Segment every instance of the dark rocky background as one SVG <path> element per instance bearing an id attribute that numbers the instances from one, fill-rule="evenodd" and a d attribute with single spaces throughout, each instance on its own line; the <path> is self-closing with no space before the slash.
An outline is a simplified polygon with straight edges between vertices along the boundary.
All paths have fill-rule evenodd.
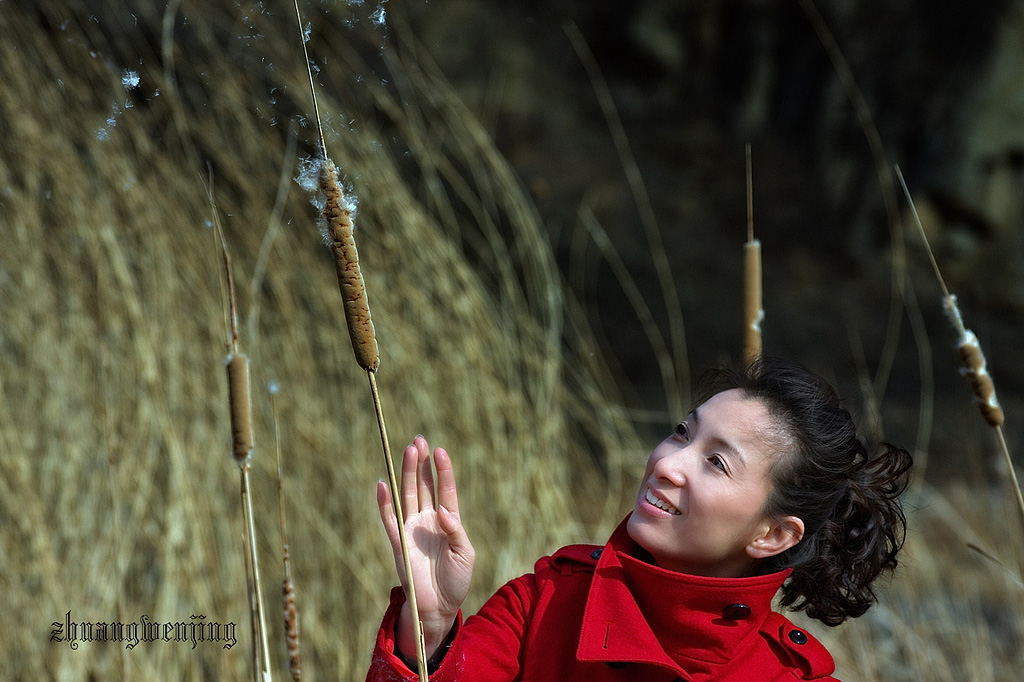
<path id="1" fill-rule="evenodd" d="M 623 293 L 591 242 L 580 238 L 579 207 L 590 206 L 642 288 L 667 335 L 666 315 L 635 201 L 588 75 L 568 38 L 566 23 L 578 26 L 606 79 L 653 206 L 682 303 L 692 370 L 737 359 L 740 346 L 742 242 L 746 239 L 744 144 L 752 144 L 755 230 L 764 250 L 765 352 L 796 358 L 835 378 L 859 406 L 862 376 L 869 374 L 881 396 L 884 433 L 908 445 L 917 442 L 921 395 L 935 395 L 931 466 L 956 472 L 984 430 L 957 369 L 956 336 L 942 314 L 941 294 L 894 177 L 885 178 L 901 219 L 891 228 L 877 163 L 855 106 L 812 21 L 815 6 L 843 54 L 883 145 L 885 173 L 898 162 L 914 196 L 947 285 L 958 297 L 968 325 L 979 334 L 1008 415 L 1011 447 L 1019 443 L 1024 374 L 1019 345 L 1024 321 L 1024 234 L 1021 229 L 1024 147 L 1024 4 L 989 0 L 973 3 L 826 1 L 818 4 L 753 0 L 586 2 L 491 2 L 484 0 L 433 0 L 407 6 L 414 30 L 471 107 L 482 117 L 532 193 L 549 225 L 566 273 L 608 341 L 633 402 L 659 422 L 667 407 L 650 346 Z M 894 263 L 909 293 L 890 325 Z M 885 371 L 885 339 L 894 329 L 900 341 L 889 373 Z"/>

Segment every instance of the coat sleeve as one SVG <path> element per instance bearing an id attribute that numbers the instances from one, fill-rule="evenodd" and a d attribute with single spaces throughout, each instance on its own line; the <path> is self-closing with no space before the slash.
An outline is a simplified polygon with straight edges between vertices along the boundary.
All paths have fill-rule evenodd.
<path id="1" fill-rule="evenodd" d="M 511 581 L 498 590 L 476 614 L 463 621 L 460 613 L 455 625 L 455 632 L 450 647 L 438 667 L 428 678 L 433 682 L 457 682 L 469 680 L 486 680 L 490 682 L 512 682 L 519 679 L 522 650 L 530 620 L 538 595 L 537 582 L 531 573 Z M 402 587 L 395 587 L 391 593 L 391 600 L 378 633 L 366 682 L 418 682 L 418 676 L 395 653 L 395 628 L 405 597 Z"/>

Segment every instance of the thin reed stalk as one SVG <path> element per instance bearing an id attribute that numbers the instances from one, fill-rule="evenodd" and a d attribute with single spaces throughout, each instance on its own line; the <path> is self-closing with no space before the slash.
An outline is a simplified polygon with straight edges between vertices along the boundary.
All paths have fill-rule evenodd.
<path id="1" fill-rule="evenodd" d="M 599 222 L 590 203 L 585 201 L 578 208 L 578 220 L 602 255 L 630 304 L 663 371 L 662 379 L 668 380 L 668 359 L 672 357 L 668 344 L 658 326 L 653 313 L 638 283 L 630 271 L 621 254 L 616 250 L 603 226 Z M 660 414 L 655 419 L 663 422 L 666 417 Z"/>
<path id="2" fill-rule="evenodd" d="M 277 481 L 284 575 L 282 586 L 282 601 L 284 628 L 289 674 L 294 682 L 301 682 L 302 676 L 300 642 L 299 619 L 294 582 L 291 571 L 291 563 L 287 529 L 281 458 L 281 443 L 277 404 L 277 385 L 272 383 L 270 390 L 275 438 L 275 446 L 277 457 Z"/>
<path id="3" fill-rule="evenodd" d="M 904 311 L 908 317 L 914 341 L 919 353 L 919 372 L 924 389 L 921 394 L 921 417 L 914 451 L 916 478 L 922 477 L 927 459 L 928 434 L 933 408 L 931 399 L 933 379 L 930 368 L 931 348 L 917 300 L 907 276 L 907 260 L 905 242 L 892 170 L 881 135 L 865 96 L 841 47 L 818 8 L 815 0 L 798 0 L 828 57 L 854 111 L 872 156 L 890 231 L 891 297 L 885 340 L 879 359 L 873 382 L 873 402 L 880 402 L 892 373 L 899 345 Z"/>
<path id="4" fill-rule="evenodd" d="M 255 654 L 254 679 L 260 682 L 272 682 L 272 676 L 262 591 L 261 575 L 259 567 L 258 553 L 256 541 L 249 475 L 252 466 L 248 463 L 240 467 L 240 483 L 245 529 L 246 549 L 251 569 L 251 581 L 250 585 L 253 628 L 256 636 L 254 643 Z"/>
<path id="5" fill-rule="evenodd" d="M 800 5 L 826 52 L 849 100 L 862 130 L 874 161 L 890 229 L 891 277 L 891 298 L 885 343 L 881 352 L 874 382 L 875 396 L 881 396 L 890 377 L 896 356 L 902 324 L 906 279 L 906 252 L 903 234 L 900 228 L 898 197 L 895 191 L 890 165 L 880 133 L 874 119 L 871 109 L 839 44 L 817 6 L 815 0 L 799 0 Z"/>
<path id="6" fill-rule="evenodd" d="M 121 495 L 117 475 L 118 465 L 117 446 L 114 440 L 115 429 L 113 425 L 109 381 L 109 356 L 104 345 L 100 345 L 102 377 L 104 439 L 108 449 L 108 482 L 110 490 L 111 512 L 113 520 L 114 542 L 112 543 L 114 556 L 113 565 L 115 584 L 119 586 L 123 584 L 124 569 L 122 565 L 123 539 L 120 519 L 121 515 Z M 130 679 L 127 652 L 126 647 L 120 647 L 121 681 L 126 682 Z M 116 593 L 116 609 L 119 622 L 126 622 L 123 592 L 119 588 Z"/>
<path id="7" fill-rule="evenodd" d="M 685 328 L 681 305 L 672 268 L 659 229 L 651 200 L 608 86 L 593 54 L 577 25 L 569 20 L 563 28 L 587 73 L 603 113 L 629 184 L 649 248 L 659 285 L 665 301 L 665 311 L 669 321 L 670 355 L 656 357 L 670 413 L 683 414 L 684 401 L 689 392 L 690 376 Z"/>
<path id="8" fill-rule="evenodd" d="M 950 293 L 942 277 L 919 216 L 901 171 L 896 165 L 896 174 L 907 200 L 933 269 L 943 293 L 943 305 L 949 319 L 959 335 L 959 350 L 963 373 L 970 384 L 980 411 L 987 424 L 995 430 L 1009 478 L 1021 516 L 1024 522 L 1024 494 L 1017 478 L 1014 464 L 1003 431 L 1005 416 L 997 397 L 994 383 L 987 369 L 987 363 L 979 341 L 975 333 L 966 327 L 955 296 Z"/>

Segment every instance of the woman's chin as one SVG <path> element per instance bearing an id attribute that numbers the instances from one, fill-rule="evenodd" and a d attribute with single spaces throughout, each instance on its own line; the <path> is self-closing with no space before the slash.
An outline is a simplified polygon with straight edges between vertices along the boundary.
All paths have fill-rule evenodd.
<path id="1" fill-rule="evenodd" d="M 631 539 L 643 548 L 648 551 L 649 540 L 648 536 L 650 530 L 649 525 L 652 520 L 644 514 L 635 508 L 628 519 L 626 527 L 627 533 Z"/>

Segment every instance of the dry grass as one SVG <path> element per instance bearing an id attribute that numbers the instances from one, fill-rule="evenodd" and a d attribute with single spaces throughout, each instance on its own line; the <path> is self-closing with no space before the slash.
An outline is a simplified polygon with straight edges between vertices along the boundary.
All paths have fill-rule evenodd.
<path id="1" fill-rule="evenodd" d="M 289 7 L 247 16 L 232 4 L 172 3 L 168 16 L 141 17 L 140 26 L 165 26 L 163 36 L 140 32 L 118 2 L 106 13 L 73 3 L 30 11 L 7 1 L 0 24 L 0 210 L 5 238 L 0 254 L 0 582 L 7 622 L 3 647 L 5 680 L 249 679 L 251 660 L 243 559 L 224 381 L 218 256 L 208 223 L 204 173 L 209 160 L 234 261 L 246 348 L 253 361 L 255 452 L 252 481 L 263 566 L 278 566 L 270 406 L 259 388 L 275 380 L 287 469 L 289 544 L 294 578 L 302 593 L 303 671 L 305 680 L 360 680 L 393 577 L 393 560 L 374 508 L 374 487 L 381 474 L 377 425 L 365 399 L 364 376 L 348 354 L 330 254 L 310 236 L 311 206 L 293 182 L 298 156 L 312 152 L 312 130 L 292 124 L 306 107 L 304 74 L 291 29 L 278 31 Z M 484 130 L 398 29 L 375 65 L 387 86 L 357 56 L 378 53 L 382 34 L 365 18 L 349 29 L 340 5 L 313 16 L 313 53 L 321 56 L 328 143 L 360 200 L 359 246 L 381 348 L 380 386 L 399 445 L 421 432 L 453 451 L 466 518 L 480 557 L 468 608 L 473 611 L 497 585 L 562 543 L 601 539 L 623 513 L 647 447 L 635 436 L 583 320 L 561 288 L 538 214 Z M 923 485 L 912 516 L 908 566 L 863 621 L 826 634 L 846 680 L 1006 680 L 1023 668 L 1024 594 L 1018 583 L 1021 529 L 990 521 L 1008 517 L 1006 498 L 969 489 L 938 493 Z M 193 614 L 240 625 L 236 647 L 145 641 L 127 652 L 115 644 L 49 642 L 50 624 L 69 612 L 76 621 L 186 620 Z M 277 669 L 287 665 L 281 623 L 270 620 Z M 964 546 L 969 540 L 1009 565 L 1005 571 Z M 121 81 L 123 68 L 138 70 L 141 87 L 128 92 Z"/>

